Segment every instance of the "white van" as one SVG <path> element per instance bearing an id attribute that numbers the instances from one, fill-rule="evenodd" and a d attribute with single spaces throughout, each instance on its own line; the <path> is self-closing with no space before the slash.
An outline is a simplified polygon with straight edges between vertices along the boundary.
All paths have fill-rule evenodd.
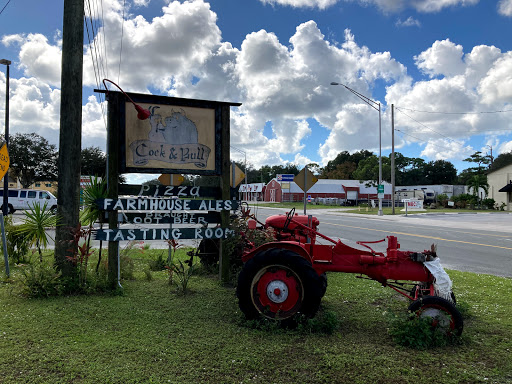
<path id="1" fill-rule="evenodd" d="M 51 192 L 47 191 L 31 189 L 8 189 L 8 210 L 12 215 L 18 208 L 23 210 L 31 208 L 37 202 L 42 208 L 46 201 L 47 207 L 52 210 L 57 210 L 57 199 Z M 0 202 L 3 210 L 3 195 L 4 191 L 2 187 L 0 190 Z"/>

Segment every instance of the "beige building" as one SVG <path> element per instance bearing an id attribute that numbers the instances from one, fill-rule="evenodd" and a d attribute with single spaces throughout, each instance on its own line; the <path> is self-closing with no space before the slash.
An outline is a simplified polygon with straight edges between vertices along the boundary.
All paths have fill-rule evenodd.
<path id="1" fill-rule="evenodd" d="M 512 163 L 496 170 L 492 172 L 488 173 L 487 178 L 488 176 L 489 192 L 488 197 L 492 198 L 496 201 L 498 208 L 505 204 L 504 209 L 508 211 L 512 211 Z"/>
<path id="2" fill-rule="evenodd" d="M 39 181 L 34 183 L 29 187 L 24 189 L 35 189 L 48 191 L 54 194 L 57 192 L 57 185 L 58 185 L 57 181 Z M 9 177 L 9 182 L 8 189 L 22 189 L 21 183 L 16 179 Z M 0 181 L 0 188 L 3 188 L 4 182 L 3 177 Z"/>

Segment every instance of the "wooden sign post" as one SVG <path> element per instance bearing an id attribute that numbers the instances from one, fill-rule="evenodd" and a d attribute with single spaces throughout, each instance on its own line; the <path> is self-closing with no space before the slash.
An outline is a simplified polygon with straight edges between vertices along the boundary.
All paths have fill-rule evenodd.
<path id="1" fill-rule="evenodd" d="M 232 103 L 178 98 L 128 93 L 130 99 L 146 112 L 147 119 L 143 120 L 138 119 L 138 111 L 133 109 L 123 93 L 108 91 L 107 175 L 108 197 L 103 203 L 103 209 L 108 212 L 109 224 L 108 229 L 97 233 L 97 238 L 109 240 L 109 281 L 113 289 L 116 285 L 114 276 L 117 270 L 117 283 L 119 287 L 119 240 L 153 239 L 218 238 L 220 242 L 220 277 L 223 282 L 229 282 L 229 259 L 222 254 L 222 240 L 229 236 L 229 210 L 237 208 L 237 202 L 231 200 L 230 179 L 230 107 L 242 105 L 238 103 Z M 172 223 L 169 217 L 169 229 L 119 229 L 118 220 L 118 212 L 130 211 L 135 206 L 151 212 L 164 211 L 168 216 L 188 210 L 218 211 L 220 215 L 221 229 L 189 228 L 190 230 L 172 228 Z M 158 190 L 151 198 L 119 200 L 118 178 L 121 173 L 162 173 L 162 182 L 179 193 L 172 199 L 168 195 L 158 196 Z M 219 189 L 215 190 L 213 198 L 218 200 L 187 200 L 182 197 L 193 196 L 193 188 L 180 186 L 184 179 L 182 174 L 190 174 L 216 177 L 220 180 Z M 140 204 L 149 204 L 147 209 Z M 148 218 L 147 212 L 142 217 Z"/>

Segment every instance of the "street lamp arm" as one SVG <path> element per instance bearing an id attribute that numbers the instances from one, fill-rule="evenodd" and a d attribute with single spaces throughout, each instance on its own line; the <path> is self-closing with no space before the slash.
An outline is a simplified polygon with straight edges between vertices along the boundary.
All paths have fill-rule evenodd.
<path id="1" fill-rule="evenodd" d="M 344 84 L 335 82 L 331 82 L 331 85 L 340 85 L 344 87 L 359 98 L 364 102 L 374 109 L 378 111 L 380 111 L 379 110 L 378 106 L 381 104 L 361 94 L 353 89 L 349 87 Z"/>
<path id="2" fill-rule="evenodd" d="M 381 142 L 382 144 L 381 129 L 381 107 L 380 103 L 373 100 L 365 96 L 345 85 L 341 83 L 331 82 L 330 85 L 341 85 L 344 87 L 363 101 L 368 105 L 374 109 L 379 112 L 379 185 L 383 184 L 382 183 L 382 149 Z M 379 197 L 379 216 L 383 216 L 382 209 L 382 197 Z"/>

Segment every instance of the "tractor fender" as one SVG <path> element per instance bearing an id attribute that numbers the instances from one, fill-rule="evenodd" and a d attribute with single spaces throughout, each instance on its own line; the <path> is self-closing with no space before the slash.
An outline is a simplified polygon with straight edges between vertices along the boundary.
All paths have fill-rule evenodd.
<path id="1" fill-rule="evenodd" d="M 246 253 L 242 256 L 242 260 L 244 263 L 251 259 L 255 256 L 270 249 L 284 249 L 289 250 L 299 255 L 305 259 L 312 263 L 312 259 L 309 253 L 304 244 L 295 242 L 281 241 L 279 242 L 272 242 L 264 244 Z"/>

